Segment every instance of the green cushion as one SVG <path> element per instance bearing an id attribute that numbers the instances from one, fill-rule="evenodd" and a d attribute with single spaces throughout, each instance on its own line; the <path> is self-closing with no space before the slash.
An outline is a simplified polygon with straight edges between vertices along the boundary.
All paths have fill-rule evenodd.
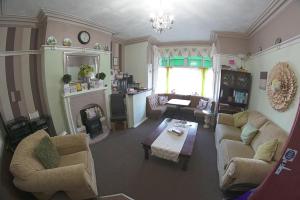
<path id="1" fill-rule="evenodd" d="M 258 130 L 250 123 L 248 123 L 242 128 L 241 139 L 243 143 L 249 145 L 256 134 L 257 134 Z"/>
<path id="2" fill-rule="evenodd" d="M 267 142 L 259 146 L 254 156 L 254 159 L 263 160 L 267 162 L 273 161 L 272 160 L 276 152 L 279 141 L 278 143 L 278 139 L 274 139 L 272 140 Z"/>
<path id="3" fill-rule="evenodd" d="M 235 127 L 239 128 L 243 126 L 247 123 L 248 119 L 248 112 L 246 111 L 242 111 L 244 112 L 238 112 L 240 113 L 233 114 L 234 124 Z"/>
<path id="4" fill-rule="evenodd" d="M 34 152 L 34 153 L 36 157 L 42 164 L 46 169 L 54 168 L 58 167 L 60 159 L 60 156 L 55 146 L 51 141 L 49 137 L 45 136 L 45 137 L 41 139 L 40 143 L 35 147 Z"/>

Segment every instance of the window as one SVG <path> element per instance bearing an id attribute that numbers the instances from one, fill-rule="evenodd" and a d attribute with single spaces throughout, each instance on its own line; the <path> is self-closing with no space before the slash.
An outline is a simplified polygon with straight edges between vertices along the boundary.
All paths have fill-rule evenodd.
<path id="1" fill-rule="evenodd" d="M 160 66 L 158 72 L 158 79 L 156 91 L 159 93 L 169 93 L 174 92 L 178 94 L 192 95 L 199 95 L 211 98 L 213 97 L 213 72 L 211 68 L 212 62 L 210 57 L 194 56 L 185 57 L 181 56 L 176 56 L 172 57 L 164 57 L 160 59 Z"/>

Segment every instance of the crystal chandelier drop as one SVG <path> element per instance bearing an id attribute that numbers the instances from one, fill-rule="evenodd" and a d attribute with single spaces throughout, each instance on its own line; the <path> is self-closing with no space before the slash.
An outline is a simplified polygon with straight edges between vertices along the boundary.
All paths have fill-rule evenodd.
<path id="1" fill-rule="evenodd" d="M 161 0 L 160 3 L 160 10 L 157 15 L 151 14 L 150 19 L 151 24 L 152 22 L 152 27 L 156 32 L 161 33 L 164 31 L 168 30 L 172 28 L 172 24 L 174 23 L 174 16 L 170 15 L 167 14 L 163 12 L 161 4 Z"/>

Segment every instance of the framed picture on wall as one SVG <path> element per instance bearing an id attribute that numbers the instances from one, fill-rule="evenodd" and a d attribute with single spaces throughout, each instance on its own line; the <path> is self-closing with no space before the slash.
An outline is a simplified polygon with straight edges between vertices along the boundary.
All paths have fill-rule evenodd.
<path id="1" fill-rule="evenodd" d="M 113 57 L 113 64 L 114 66 L 118 66 L 119 64 L 119 57 Z"/>
<path id="2" fill-rule="evenodd" d="M 268 72 L 260 72 L 260 76 L 259 89 L 266 90 L 267 80 Z"/>

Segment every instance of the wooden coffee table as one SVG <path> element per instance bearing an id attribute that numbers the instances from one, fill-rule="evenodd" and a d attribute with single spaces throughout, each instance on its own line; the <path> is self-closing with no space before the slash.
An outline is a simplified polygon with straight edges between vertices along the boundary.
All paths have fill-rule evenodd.
<path id="1" fill-rule="evenodd" d="M 187 122 L 191 125 L 189 129 L 188 134 L 185 141 L 183 146 L 179 155 L 179 161 L 183 161 L 182 168 L 184 170 L 186 170 L 188 165 L 189 160 L 192 154 L 197 132 L 198 123 L 192 122 Z M 173 120 L 170 118 L 166 118 L 156 129 L 156 130 L 149 135 L 142 143 L 145 155 L 145 159 L 148 160 L 149 158 L 149 153 L 151 150 L 151 146 L 152 144 L 168 125 L 168 121 L 169 121 Z"/>

